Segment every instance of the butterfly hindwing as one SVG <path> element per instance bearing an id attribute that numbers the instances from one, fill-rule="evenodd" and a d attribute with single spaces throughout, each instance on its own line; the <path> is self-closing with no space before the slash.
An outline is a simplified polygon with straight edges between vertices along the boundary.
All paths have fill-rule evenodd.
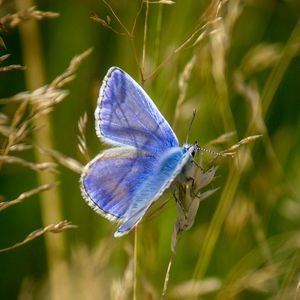
<path id="1" fill-rule="evenodd" d="M 120 147 L 107 150 L 103 152 L 93 159 L 85 168 L 81 176 L 81 191 L 88 204 L 97 212 L 102 215 L 111 220 L 117 220 L 121 221 L 131 205 L 133 196 L 139 188 L 143 181 L 151 175 L 156 161 L 154 157 L 132 148 L 126 147 Z"/>

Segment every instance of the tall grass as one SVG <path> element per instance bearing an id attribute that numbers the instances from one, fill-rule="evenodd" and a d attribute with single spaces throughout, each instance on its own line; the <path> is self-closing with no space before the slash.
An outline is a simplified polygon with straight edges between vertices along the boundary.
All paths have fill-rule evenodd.
<path id="1" fill-rule="evenodd" d="M 121 1 L 113 0 L 81 2 L 30 2 L 18 0 L 13 7 L 9 2 L 1 4 L 1 43 L 0 126 L 1 142 L 0 165 L 0 226 L 1 230 L 0 249 L 0 298 L 9 299 L 292 299 L 299 297 L 299 222 L 300 218 L 299 191 L 299 94 L 298 90 L 300 26 L 297 0 L 288 2 L 231 0 L 225 1 Z M 193 111 L 197 111 L 188 142 L 198 140 L 204 149 L 198 159 L 202 167 L 195 170 L 195 185 L 178 186 L 177 203 L 169 192 L 154 206 L 134 232 L 120 239 L 112 238 L 114 225 L 95 214 L 86 206 L 80 195 L 78 177 L 83 165 L 104 148 L 95 135 L 93 114 L 101 79 L 111 65 L 120 66 L 140 82 L 172 125 L 181 143 L 185 141 Z M 77 224 L 77 230 L 60 232 L 73 226 Z M 77 53 L 83 53 L 74 58 L 67 67 L 69 59 Z M 40 207 L 31 197 L 40 197 Z M 94 51 L 81 52 L 92 46 Z M 45 244 L 40 237 L 45 234 Z"/>

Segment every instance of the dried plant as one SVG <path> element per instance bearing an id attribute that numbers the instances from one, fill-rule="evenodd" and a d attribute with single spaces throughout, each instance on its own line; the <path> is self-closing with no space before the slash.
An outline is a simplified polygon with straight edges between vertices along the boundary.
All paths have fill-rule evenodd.
<path id="1" fill-rule="evenodd" d="M 21 11 L 15 12 L 17 13 L 7 15 L 1 18 L 0 17 L 0 22 L 2 25 L 4 29 L 13 28 L 17 26 L 22 22 L 32 19 L 40 20 L 44 18 L 55 18 L 59 16 L 59 14 L 54 12 L 49 12 L 51 11 L 45 12 L 37 10 L 35 6 L 34 6 L 27 9 Z"/>
<path id="2" fill-rule="evenodd" d="M 46 184 L 38 187 L 29 191 L 25 192 L 20 195 L 15 199 L 10 201 L 6 201 L 0 202 L 0 211 L 1 211 L 9 207 L 20 203 L 32 196 L 48 190 L 53 188 L 57 186 L 57 183 L 53 183 L 51 184 Z"/>
<path id="3" fill-rule="evenodd" d="M 0 156 L 0 162 L 1 164 L 6 163 L 10 164 L 11 163 L 15 163 L 27 168 L 31 169 L 35 171 L 43 171 L 45 170 L 53 172 L 57 172 L 56 169 L 56 164 L 51 162 L 39 163 L 35 163 L 29 162 L 23 159 L 17 157 L 5 155 L 1 155 L 3 156 Z"/>
<path id="4" fill-rule="evenodd" d="M 60 89 L 74 79 L 76 71 L 83 60 L 91 53 L 92 49 L 88 50 L 77 56 L 72 59 L 69 66 L 62 74 L 58 76 L 49 84 L 36 89 L 32 91 L 25 91 L 8 98 L 4 98 L 0 99 L 0 104 L 5 105 L 11 105 L 16 102 L 18 105 L 11 118 L 2 113 L 0 116 L 0 133 L 2 136 L 3 143 L 0 149 L 0 167 L 4 164 L 17 164 L 24 167 L 38 172 L 43 171 L 57 172 L 57 164 L 50 162 L 42 162 L 38 163 L 30 161 L 14 156 L 8 154 L 13 151 L 18 152 L 28 150 L 40 146 L 34 144 L 30 139 L 31 132 L 41 129 L 32 125 L 34 121 L 51 112 L 57 104 L 61 102 L 69 93 L 65 90 Z M 0 21 L 4 28 L 12 28 L 18 25 L 23 21 L 30 19 L 40 19 L 48 17 L 55 17 L 59 15 L 51 12 L 42 12 L 32 8 L 10 15 L 3 17 Z M 29 234 L 23 241 L 9 247 L 0 250 L 0 252 L 8 251 L 25 244 L 47 232 L 57 233 L 69 228 L 77 227 L 66 221 L 65 220 L 58 223 L 46 226 Z M 14 200 L 0 203 L 0 211 L 16 204 L 20 203 L 31 196 L 50 190 L 57 185 L 47 183 L 22 194 Z M 59 162 L 70 168 L 74 171 L 80 173 L 82 167 L 79 162 L 63 156 L 53 150 L 48 150 L 48 155 L 56 157 Z M 17 64 L 4 67 L 0 67 L 0 71 L 17 70 L 25 69 Z M 0 57 L 0 63 L 4 62 L 10 55 L 4 55 Z"/>
<path id="5" fill-rule="evenodd" d="M 40 129 L 32 127 L 32 122 L 42 116 L 51 112 L 58 103 L 65 99 L 68 94 L 68 91 L 60 89 L 65 85 L 74 79 L 76 71 L 83 60 L 91 53 L 92 49 L 89 49 L 81 54 L 74 57 L 71 61 L 68 67 L 62 74 L 58 76 L 48 85 L 39 88 L 31 92 L 28 91 L 19 93 L 11 97 L 0 99 L 0 104 L 10 104 L 16 102 L 21 102 L 21 104 L 15 113 L 10 124 L 0 125 L 0 132 L 7 136 L 7 141 L 2 150 L 3 155 L 7 155 L 9 152 L 22 144 L 28 135 L 30 131 Z M 29 117 L 24 118 L 27 108 L 28 103 L 32 104 L 32 108 Z"/>
<path id="6" fill-rule="evenodd" d="M 84 113 L 84 115 L 79 119 L 78 126 L 79 131 L 78 140 L 78 147 L 84 158 L 85 158 L 86 162 L 90 161 L 90 157 L 87 149 L 86 136 L 85 138 L 86 126 L 88 118 L 86 113 Z"/>
<path id="7" fill-rule="evenodd" d="M 77 228 L 78 227 L 65 220 L 55 224 L 51 224 L 43 228 L 39 229 L 36 230 L 30 233 L 24 240 L 13 245 L 9 247 L 0 249 L 0 253 L 3 252 L 9 251 L 16 248 L 21 246 L 44 234 L 48 232 L 53 233 L 59 233 L 67 229 L 73 228 Z"/>
<path id="8" fill-rule="evenodd" d="M 68 157 L 57 151 L 52 149 L 39 148 L 40 151 L 47 154 L 48 155 L 53 158 L 60 164 L 70 170 L 76 173 L 81 174 L 81 173 L 83 169 L 83 165 L 79 162 L 73 158 L 69 157 Z"/>
<path id="9" fill-rule="evenodd" d="M 126 247 L 127 252 L 129 256 L 129 260 L 125 270 L 124 271 L 123 277 L 118 279 L 113 280 L 113 281 L 110 288 L 110 299 L 113 300 L 124 300 L 128 299 L 133 289 L 134 275 L 134 258 L 133 251 L 132 247 Z"/>
<path id="10" fill-rule="evenodd" d="M 170 297 L 178 299 L 187 299 L 199 297 L 203 296 L 210 293 L 218 291 L 220 288 L 222 283 L 221 283 L 220 279 L 216 278 L 206 278 L 205 280 L 193 281 L 195 280 L 190 280 L 180 283 L 173 287 L 170 291 Z"/>
<path id="11" fill-rule="evenodd" d="M 186 184 L 177 184 L 174 196 L 176 200 L 176 206 L 178 215 L 174 226 L 171 244 L 171 254 L 165 277 L 163 291 L 160 299 L 164 299 L 167 291 L 170 273 L 171 268 L 176 254 L 176 250 L 178 242 L 182 233 L 190 229 L 193 225 L 201 202 L 216 192 L 220 188 L 209 189 L 203 192 L 201 191 L 210 184 L 215 178 L 215 174 L 218 167 L 213 165 L 216 159 L 222 157 L 232 157 L 236 154 L 236 150 L 242 146 L 247 144 L 261 137 L 261 135 L 254 136 L 251 136 L 243 139 L 222 152 L 216 153 L 208 150 L 211 154 L 216 156 L 207 164 L 210 166 L 206 171 L 201 165 L 201 163 L 196 163 L 193 165 L 192 178 L 194 179 Z M 215 140 L 214 145 L 218 139 L 218 142 L 228 138 L 228 134 L 225 135 Z M 197 294 L 197 289 L 195 285 L 191 292 Z M 208 151 L 206 149 L 202 149 L 202 151 Z"/>
<path id="12" fill-rule="evenodd" d="M 179 89 L 179 96 L 177 100 L 176 105 L 173 122 L 173 127 L 172 125 L 173 129 L 177 123 L 180 112 L 180 110 L 185 100 L 188 86 L 188 80 L 190 79 L 192 71 L 197 60 L 197 56 L 193 55 L 192 57 L 185 66 L 185 67 L 182 73 L 180 74 L 178 83 Z"/>
<path id="13" fill-rule="evenodd" d="M 170 4 L 168 5 L 173 4 L 175 4 L 175 2 L 171 0 L 157 0 L 159 1 L 151 0 L 145 0 L 146 3 L 153 4 Z"/>
<path id="14" fill-rule="evenodd" d="M 181 235 L 183 232 L 190 229 L 194 223 L 201 200 L 202 201 L 214 193 L 218 188 L 208 190 L 202 193 L 202 189 L 208 185 L 214 180 L 215 174 L 217 167 L 213 167 L 205 171 L 200 166 L 195 164 L 192 178 L 194 179 L 189 183 L 185 185 L 181 184 L 177 184 L 177 191 L 178 195 L 174 192 L 174 196 L 176 199 L 176 204 L 178 216 L 174 226 L 172 237 L 171 246 L 171 254 L 168 266 L 165 277 L 163 290 L 162 292 L 161 299 L 165 299 L 164 298 L 167 292 L 168 285 L 171 267 L 175 258 L 177 245 Z"/>
<path id="15" fill-rule="evenodd" d="M 20 65 L 10 65 L 6 66 L 0 67 L 0 72 L 13 71 L 21 71 L 25 70 L 25 67 Z M 7 54 L 0 57 L 0 64 L 1 64 L 7 59 L 10 57 L 10 54 Z"/>

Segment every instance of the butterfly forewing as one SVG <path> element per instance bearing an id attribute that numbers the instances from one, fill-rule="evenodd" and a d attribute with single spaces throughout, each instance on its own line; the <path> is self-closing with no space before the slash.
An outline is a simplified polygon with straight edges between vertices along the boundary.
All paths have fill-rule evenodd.
<path id="1" fill-rule="evenodd" d="M 96 121 L 96 129 L 99 137 L 103 139 L 107 142 L 113 145 L 127 145 L 132 146 L 150 153 L 157 154 L 163 153 L 170 148 L 178 146 L 178 141 L 173 131 L 167 122 L 158 110 L 150 98 L 138 84 L 126 73 L 119 68 L 113 67 L 108 72 L 103 82 L 99 95 L 97 108 L 95 113 Z"/>

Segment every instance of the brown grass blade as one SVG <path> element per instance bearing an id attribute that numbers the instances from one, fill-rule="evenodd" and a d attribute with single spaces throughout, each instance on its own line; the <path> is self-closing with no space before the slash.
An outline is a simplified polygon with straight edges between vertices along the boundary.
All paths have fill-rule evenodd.
<path id="1" fill-rule="evenodd" d="M 34 6 L 27 9 L 16 12 L 18 13 L 13 14 L 9 14 L 5 16 L 0 19 L 0 22 L 5 29 L 12 28 L 13 28 L 19 25 L 20 23 L 30 19 L 34 19 L 39 20 L 46 18 L 54 18 L 59 16 L 59 14 L 54 12 L 48 11 L 45 12 L 37 10 Z"/>
<path id="2" fill-rule="evenodd" d="M 87 113 L 83 113 L 85 114 L 79 119 L 78 126 L 79 131 L 78 138 L 78 147 L 79 149 L 86 161 L 90 161 L 90 157 L 87 149 L 86 136 L 85 136 L 87 120 L 88 120 Z"/>
<path id="3" fill-rule="evenodd" d="M 82 53 L 74 57 L 71 61 L 68 67 L 62 74 L 57 77 L 51 82 L 50 87 L 54 89 L 58 89 L 60 88 L 71 81 L 75 78 L 75 73 L 78 69 L 78 68 L 84 59 L 88 57 L 92 52 L 94 48 L 90 48 L 88 49 Z"/>
<path id="4" fill-rule="evenodd" d="M 35 171 L 44 171 L 57 172 L 56 167 L 58 166 L 54 163 L 49 162 L 39 163 L 35 163 L 29 162 L 21 158 L 13 156 L 5 155 L 0 155 L 0 163 L 18 164 L 24 167 L 29 168 Z"/>
<path id="5" fill-rule="evenodd" d="M 262 135 L 252 135 L 254 136 L 249 136 L 241 140 L 235 144 L 233 145 L 229 148 L 221 152 L 222 155 L 228 153 L 230 153 L 236 150 L 241 147 L 241 146 L 252 142 L 257 139 L 262 137 Z"/>
<path id="6" fill-rule="evenodd" d="M 52 183 L 48 184 L 42 185 L 36 188 L 29 191 L 25 192 L 20 195 L 15 199 L 10 201 L 6 201 L 0 202 L 0 211 L 1 211 L 9 207 L 20 203 L 32 196 L 38 194 L 38 193 L 46 191 L 53 188 L 57 186 L 57 183 Z"/>
<path id="7" fill-rule="evenodd" d="M 55 224 L 51 224 L 43 228 L 39 229 L 38 229 L 29 234 L 24 240 L 13 245 L 9 247 L 0 249 L 0 253 L 12 250 L 21 246 L 44 234 L 48 232 L 55 233 L 59 233 L 67 229 L 73 228 L 77 228 L 77 226 L 65 220 L 64 221 L 60 221 L 60 222 Z"/>
<path id="8" fill-rule="evenodd" d="M 70 157 L 68 157 L 57 151 L 52 149 L 39 148 L 39 150 L 45 153 L 55 159 L 58 163 L 76 173 L 81 174 L 83 169 L 83 165 L 81 163 L 74 159 Z"/>
<path id="9" fill-rule="evenodd" d="M 22 71 L 26 69 L 27 68 L 21 65 L 10 65 L 8 66 L 0 67 L 0 72 L 13 71 Z"/>

